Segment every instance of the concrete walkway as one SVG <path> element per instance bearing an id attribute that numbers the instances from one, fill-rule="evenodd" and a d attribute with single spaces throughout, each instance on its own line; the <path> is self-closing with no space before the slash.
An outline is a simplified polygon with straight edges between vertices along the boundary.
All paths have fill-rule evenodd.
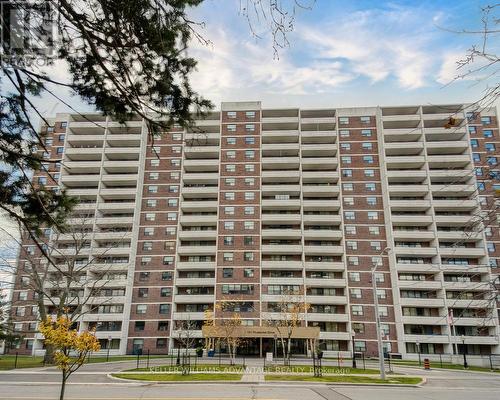
<path id="1" fill-rule="evenodd" d="M 250 358 L 252 359 L 247 359 L 245 363 L 246 365 L 245 371 L 242 377 L 241 382 L 252 383 L 256 383 L 265 382 L 264 371 L 264 366 L 263 359 L 256 359 Z"/>

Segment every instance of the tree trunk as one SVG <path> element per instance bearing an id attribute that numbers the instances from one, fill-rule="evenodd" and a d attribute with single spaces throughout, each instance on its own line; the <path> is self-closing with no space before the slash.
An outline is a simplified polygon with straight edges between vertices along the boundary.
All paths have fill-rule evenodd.
<path id="1" fill-rule="evenodd" d="M 66 383 L 67 377 L 66 373 L 64 371 L 62 377 L 61 388 L 60 393 L 59 400 L 64 400 L 65 390 Z"/>

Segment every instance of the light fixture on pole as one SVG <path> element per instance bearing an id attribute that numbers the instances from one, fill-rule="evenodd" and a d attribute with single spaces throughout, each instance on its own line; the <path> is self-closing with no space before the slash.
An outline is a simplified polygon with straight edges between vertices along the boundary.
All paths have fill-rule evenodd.
<path id="1" fill-rule="evenodd" d="M 356 360 L 355 345 L 355 332 L 353 329 L 351 334 L 352 338 L 352 368 L 355 369 L 357 368 Z"/>
<path id="2" fill-rule="evenodd" d="M 418 340 L 416 342 L 416 346 L 418 354 L 419 366 L 421 366 L 421 359 L 420 344 Z"/>
<path id="3" fill-rule="evenodd" d="M 461 338 L 463 346 L 463 365 L 465 369 L 468 368 L 468 365 L 466 356 L 467 350 L 465 342 L 465 336 L 463 335 L 462 334 Z"/>
<path id="4" fill-rule="evenodd" d="M 388 246 L 381 251 L 378 259 L 374 262 L 371 270 L 371 274 L 373 291 L 375 313 L 376 323 L 376 330 L 378 345 L 379 366 L 380 370 L 380 378 L 384 380 L 386 379 L 384 360 L 383 345 L 381 333 L 381 326 L 379 309 L 377 291 L 377 287 L 375 273 L 379 264 L 379 260 L 383 262 L 382 256 L 387 253 L 391 250 Z"/>
<path id="5" fill-rule="evenodd" d="M 108 336 L 107 350 L 107 354 L 106 361 L 107 362 L 109 361 L 109 357 L 111 344 L 112 338 L 111 336 Z"/>

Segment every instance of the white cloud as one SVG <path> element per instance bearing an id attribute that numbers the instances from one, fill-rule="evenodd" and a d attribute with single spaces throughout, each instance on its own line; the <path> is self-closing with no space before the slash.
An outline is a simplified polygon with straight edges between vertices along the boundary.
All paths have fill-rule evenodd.
<path id="1" fill-rule="evenodd" d="M 464 53 L 456 51 L 454 52 L 448 52 L 443 55 L 442 60 L 441 66 L 436 79 L 437 82 L 444 85 L 448 84 L 454 80 L 458 76 L 457 65 L 458 61 L 464 58 Z"/>

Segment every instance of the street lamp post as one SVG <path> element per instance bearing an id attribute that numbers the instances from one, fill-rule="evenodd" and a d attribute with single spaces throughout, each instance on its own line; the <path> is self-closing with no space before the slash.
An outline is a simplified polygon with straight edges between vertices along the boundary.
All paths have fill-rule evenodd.
<path id="1" fill-rule="evenodd" d="M 356 360 L 355 347 L 355 332 L 353 329 L 351 334 L 352 338 L 352 368 L 355 369 L 357 368 Z"/>
<path id="2" fill-rule="evenodd" d="M 418 354 L 419 366 L 421 366 L 421 358 L 420 345 L 419 341 L 416 341 L 416 345 Z"/>
<path id="3" fill-rule="evenodd" d="M 276 358 L 277 358 L 277 335 L 275 334 L 274 333 L 273 349 L 273 357 Z"/>
<path id="4" fill-rule="evenodd" d="M 466 356 L 467 350 L 466 351 L 465 336 L 463 335 L 462 334 L 461 338 L 463 345 L 463 365 L 465 369 L 468 368 L 468 365 Z"/>
<path id="5" fill-rule="evenodd" d="M 383 381 L 386 378 L 384 360 L 383 345 L 381 333 L 381 326 L 378 301 L 377 291 L 377 287 L 375 275 L 376 270 L 378 266 L 378 259 L 373 265 L 371 271 L 372 284 L 376 323 L 376 330 L 378 345 L 379 364 L 380 372 L 380 377 Z M 382 250 L 379 256 L 380 258 L 387 252 L 391 250 L 388 246 Z"/>
<path id="6" fill-rule="evenodd" d="M 111 336 L 108 336 L 107 350 L 107 354 L 106 361 L 107 362 L 109 361 L 109 357 L 111 344 L 112 338 Z"/>

